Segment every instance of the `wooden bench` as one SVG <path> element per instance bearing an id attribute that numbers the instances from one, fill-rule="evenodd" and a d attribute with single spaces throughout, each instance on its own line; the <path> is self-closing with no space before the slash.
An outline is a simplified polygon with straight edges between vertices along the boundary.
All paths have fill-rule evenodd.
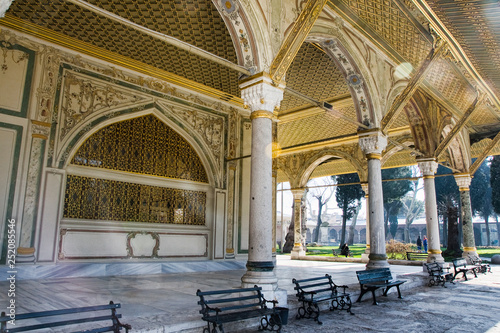
<path id="1" fill-rule="evenodd" d="M 202 291 L 198 289 L 196 294 L 201 299 L 197 302 L 201 307 L 202 319 L 207 322 L 207 327 L 202 331 L 205 333 L 216 333 L 218 327 L 220 332 L 224 332 L 223 324 L 257 317 L 261 317 L 260 322 L 259 330 L 267 329 L 268 330 L 280 332 L 282 325 L 286 324 L 282 311 L 289 309 L 276 307 L 277 300 L 267 301 L 262 294 L 262 288 L 255 285 L 253 288 L 230 289 L 231 290 Z M 265 303 L 272 303 L 273 307 L 269 309 Z"/>
<path id="2" fill-rule="evenodd" d="M 376 300 L 375 291 L 380 288 L 384 288 L 383 295 L 386 296 L 389 289 L 396 286 L 398 293 L 398 298 L 402 299 L 399 286 L 407 281 L 402 280 L 393 280 L 391 272 L 389 268 L 379 268 L 377 269 L 373 269 L 360 271 L 356 271 L 357 276 L 360 286 L 361 291 L 359 296 L 357 302 L 361 301 L 363 295 L 369 291 L 373 292 L 372 293 L 373 301 L 374 306 L 378 304 Z"/>
<path id="3" fill-rule="evenodd" d="M 298 308 L 297 319 L 304 318 L 312 318 L 320 324 L 322 323 L 319 319 L 319 312 L 320 314 L 318 303 L 325 301 L 330 301 L 330 312 L 337 309 L 344 310 L 352 314 L 351 309 L 352 303 L 349 295 L 346 291 L 347 285 L 339 286 L 334 283 L 330 275 L 326 274 L 324 276 L 313 278 L 298 280 L 294 278 L 292 281 L 295 285 L 294 289 L 296 290 L 298 299 L 303 304 Z"/>
<path id="4" fill-rule="evenodd" d="M 473 272 L 474 276 L 477 277 L 477 273 L 478 267 L 474 265 L 469 265 L 466 260 L 465 258 L 456 258 L 458 259 L 453 259 L 453 262 L 455 274 L 454 273 L 453 279 L 455 279 L 458 274 L 462 273 L 466 281 L 468 280 L 467 275 L 468 272 Z"/>
<path id="5" fill-rule="evenodd" d="M 428 253 L 424 252 L 414 252 L 408 251 L 410 252 L 406 252 L 407 261 L 408 260 L 427 260 L 428 256 Z"/>
<path id="6" fill-rule="evenodd" d="M 446 281 L 451 281 L 449 282 L 454 283 L 453 280 L 453 273 L 449 272 L 449 267 L 447 273 L 446 271 L 445 273 L 443 268 L 440 264 L 436 262 L 431 262 L 433 263 L 424 263 L 425 266 L 428 272 L 430 277 L 428 285 L 430 287 L 441 284 L 442 283 L 443 287 L 447 287 L 445 285 Z"/>
<path id="7" fill-rule="evenodd" d="M 482 264 L 482 259 L 478 258 L 480 257 L 472 256 L 468 256 L 471 263 L 473 265 L 477 267 L 477 272 L 483 273 L 485 274 L 488 272 L 492 273 L 491 272 L 491 267 L 489 264 L 483 263 Z"/>
<path id="8" fill-rule="evenodd" d="M 75 308 L 18 314 L 12 317 L 4 312 L 1 313 L 0 324 L 0 332 L 4 333 L 25 332 L 48 328 L 68 326 L 67 332 L 83 333 L 112 332 L 118 333 L 124 328 L 126 333 L 131 329 L 130 325 L 121 323 L 119 320 L 123 315 L 116 313 L 116 309 L 121 307 L 120 303 L 115 304 L 111 301 L 108 305 L 92 306 Z M 90 328 L 88 323 L 104 322 L 111 321 L 112 326 L 98 325 L 94 325 L 95 328 Z M 102 311 L 110 311 L 110 313 L 105 315 L 101 314 Z M 21 326 L 21 322 L 26 323 L 26 326 Z M 9 323 L 10 328 L 6 327 Z M 78 325 L 73 327 L 69 325 Z"/>

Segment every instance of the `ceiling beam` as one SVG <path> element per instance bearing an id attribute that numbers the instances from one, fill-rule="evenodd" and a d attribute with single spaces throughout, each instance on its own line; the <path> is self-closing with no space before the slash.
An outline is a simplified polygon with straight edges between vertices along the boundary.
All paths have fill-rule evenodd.
<path id="1" fill-rule="evenodd" d="M 431 66 L 436 60 L 442 56 L 446 47 L 444 42 L 438 38 L 435 44 L 437 44 L 431 50 L 416 73 L 411 78 L 402 93 L 398 95 L 392 104 L 391 107 L 382 120 L 381 125 L 382 132 L 385 132 L 393 123 L 398 115 L 408 102 L 424 79 Z"/>
<path id="2" fill-rule="evenodd" d="M 500 132 L 497 133 L 497 134 L 488 145 L 481 155 L 477 158 L 469 169 L 469 172 L 472 177 L 474 174 L 483 162 L 493 149 L 497 145 L 500 140 Z"/>
<path id="3" fill-rule="evenodd" d="M 461 118 L 455 125 L 445 138 L 444 140 L 440 142 L 434 153 L 434 157 L 438 158 L 441 153 L 448 147 L 451 142 L 458 134 L 462 130 L 466 123 L 470 118 L 475 110 L 476 110 L 478 105 L 482 103 L 486 96 L 486 94 L 479 92 L 475 99 Z"/>
<path id="4" fill-rule="evenodd" d="M 270 67 L 270 73 L 271 79 L 275 82 L 281 82 L 281 81 L 296 55 L 308 35 L 310 31 L 323 9 L 327 1 L 328 0 L 308 0 L 306 4 L 294 24 L 291 32 L 289 33 L 273 61 Z"/>

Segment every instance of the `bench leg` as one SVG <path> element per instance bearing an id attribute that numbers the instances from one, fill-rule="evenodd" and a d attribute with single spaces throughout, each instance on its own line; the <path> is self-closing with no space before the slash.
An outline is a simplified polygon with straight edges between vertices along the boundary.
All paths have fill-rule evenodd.
<path id="1" fill-rule="evenodd" d="M 322 322 L 319 319 L 319 307 L 316 303 L 308 302 L 303 302 L 302 306 L 298 308 L 298 313 L 297 311 L 296 319 L 307 318 L 311 318 L 318 322 L 321 326 Z"/>
<path id="2" fill-rule="evenodd" d="M 342 310 L 346 309 L 345 310 L 352 315 L 354 315 L 355 314 L 351 312 L 352 303 L 349 295 L 345 295 L 347 296 L 341 296 L 339 300 L 339 298 L 332 299 L 330 309 L 330 311 L 332 311 L 337 309 Z"/>
<path id="3" fill-rule="evenodd" d="M 372 294 L 373 302 L 372 304 L 374 305 L 378 305 L 377 300 L 376 302 L 375 289 L 373 289 L 371 290 Z"/>

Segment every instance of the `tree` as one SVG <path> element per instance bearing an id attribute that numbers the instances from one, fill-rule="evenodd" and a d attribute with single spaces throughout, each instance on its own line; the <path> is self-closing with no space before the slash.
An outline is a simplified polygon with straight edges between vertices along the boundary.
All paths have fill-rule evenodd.
<path id="1" fill-rule="evenodd" d="M 494 156 L 491 161 L 490 168 L 490 186 L 492 190 L 492 205 L 493 209 L 496 214 L 500 214 L 500 156 Z M 497 239 L 500 239 L 500 228 L 497 216 L 496 218 L 497 228 Z"/>
<path id="2" fill-rule="evenodd" d="M 442 177 L 436 177 L 435 179 L 436 199 L 438 207 L 438 214 L 443 218 L 443 238 L 446 239 L 446 245 L 447 249 L 444 253 L 447 255 L 459 257 L 463 251 L 460 250 L 461 242 L 458 217 L 460 204 L 458 187 L 453 177 L 454 176 L 444 176 Z M 439 165 L 436 175 L 441 175 L 451 173 L 451 170 L 443 166 Z"/>
<path id="3" fill-rule="evenodd" d="M 330 186 L 334 184 L 332 177 L 325 177 L 313 179 L 308 182 L 309 187 L 307 197 L 311 196 L 317 200 L 318 208 L 316 230 L 315 228 L 312 240 L 314 242 L 318 242 L 319 238 L 319 234 L 320 228 L 322 224 L 322 219 L 323 209 L 330 199 L 334 191 L 332 186 Z M 311 213 L 312 215 L 312 209 L 310 209 Z M 310 205 L 310 201 L 308 200 L 308 201 Z"/>
<path id="4" fill-rule="evenodd" d="M 359 211 L 358 207 L 360 204 L 360 199 L 363 197 L 364 193 L 361 187 L 362 186 L 358 184 L 353 185 L 337 186 L 336 191 L 336 199 L 338 207 L 342 210 L 342 225 L 341 238 L 339 246 L 342 246 L 345 242 L 346 236 L 345 238 L 347 220 L 351 219 L 356 211 L 360 212 Z M 359 176 L 355 173 L 347 174 L 335 176 L 332 176 L 338 184 L 346 184 L 355 183 L 359 182 Z"/>
<path id="5" fill-rule="evenodd" d="M 489 224 L 489 216 L 491 216 L 493 212 L 492 199 L 492 189 L 490 183 L 490 168 L 489 161 L 485 160 L 475 173 L 470 186 L 471 207 L 473 215 L 478 214 L 485 220 L 486 230 L 487 244 L 491 246 L 491 240 Z"/>
<path id="6" fill-rule="evenodd" d="M 411 180 L 399 180 L 397 181 L 385 181 L 382 183 L 383 191 L 383 199 L 385 215 L 385 231 L 387 236 L 389 232 L 389 221 L 391 221 L 393 233 L 393 239 L 398 225 L 397 216 L 402 206 L 401 200 L 411 189 Z M 386 180 L 411 177 L 411 169 L 408 167 L 384 169 L 382 171 L 382 179 Z"/>

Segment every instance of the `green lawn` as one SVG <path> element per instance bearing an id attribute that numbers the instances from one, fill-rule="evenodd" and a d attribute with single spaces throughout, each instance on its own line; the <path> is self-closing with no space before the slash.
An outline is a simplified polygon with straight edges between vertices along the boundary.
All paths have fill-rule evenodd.
<path id="1" fill-rule="evenodd" d="M 338 246 L 317 246 L 315 247 L 307 247 L 308 253 L 307 251 L 306 255 L 327 256 L 333 256 L 332 251 L 332 249 L 335 249 L 340 254 L 340 250 Z M 358 245 L 354 244 L 356 245 L 349 246 L 349 248 L 355 258 L 357 257 L 360 258 L 362 253 L 366 252 L 365 251 L 366 246 L 364 245 Z"/>
<path id="2" fill-rule="evenodd" d="M 307 247 L 308 251 L 305 255 L 328 256 L 332 256 L 332 248 L 340 252 L 338 246 L 317 246 L 315 247 Z M 480 257 L 490 258 L 496 254 L 500 254 L 500 247 L 478 247 L 477 251 Z M 362 253 L 364 253 L 366 248 L 364 244 L 356 244 L 349 247 L 349 248 L 353 254 L 353 257 L 357 257 L 360 258 Z M 446 250 L 446 248 L 442 248 L 442 252 Z"/>

